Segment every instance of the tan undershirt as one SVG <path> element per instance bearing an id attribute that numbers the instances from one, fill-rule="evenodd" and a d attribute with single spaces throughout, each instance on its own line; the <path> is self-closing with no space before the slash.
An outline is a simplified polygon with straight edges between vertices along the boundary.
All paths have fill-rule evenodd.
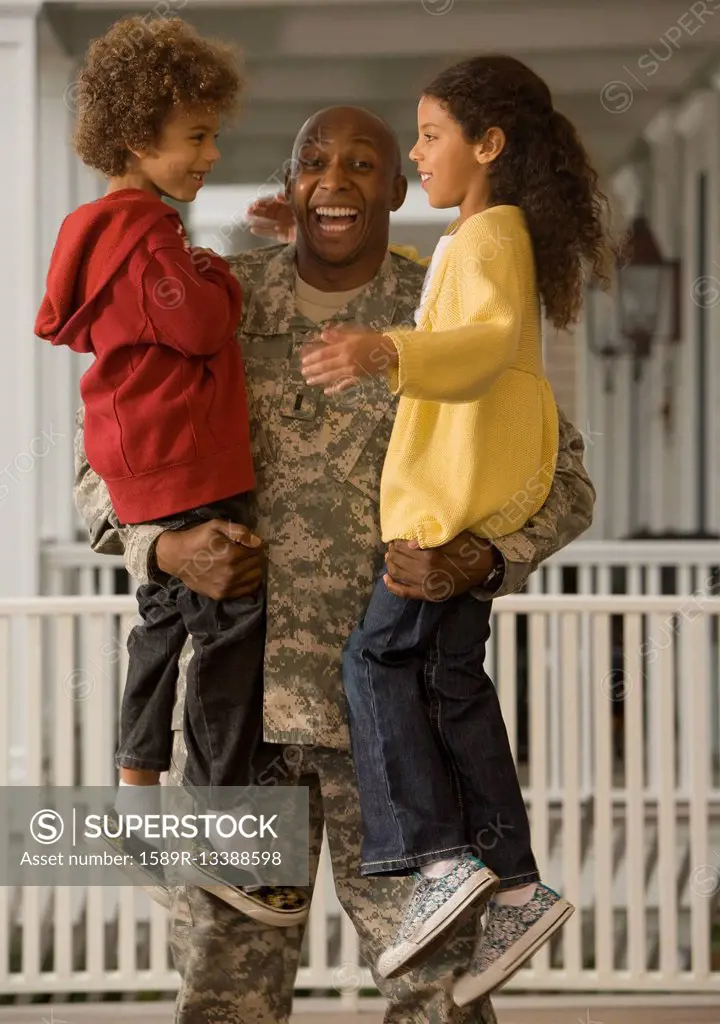
<path id="1" fill-rule="evenodd" d="M 305 282 L 296 273 L 295 289 L 296 311 L 308 319 L 317 324 L 330 319 L 359 294 L 365 286 L 342 292 L 326 292 L 318 290 Z"/>

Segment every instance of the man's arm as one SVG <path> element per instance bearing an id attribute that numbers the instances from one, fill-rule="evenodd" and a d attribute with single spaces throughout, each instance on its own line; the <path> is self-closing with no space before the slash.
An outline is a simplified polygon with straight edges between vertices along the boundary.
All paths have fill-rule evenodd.
<path id="1" fill-rule="evenodd" d="M 559 409 L 559 448 L 556 468 L 550 491 L 544 505 L 519 531 L 495 541 L 492 546 L 466 532 L 442 547 L 424 550 L 410 548 L 407 542 L 394 542 L 387 556 L 388 588 L 398 596 L 430 600 L 443 600 L 452 594 L 458 595 L 471 589 L 478 599 L 489 599 L 517 592 L 540 563 L 581 535 L 592 523 L 595 491 L 583 464 L 584 443 L 581 435 Z M 494 566 L 493 549 L 501 569 L 496 585 L 485 587 L 484 583 Z"/>
<path id="2" fill-rule="evenodd" d="M 559 448 L 555 473 L 547 499 L 539 511 L 517 532 L 494 542 L 504 561 L 504 576 L 501 584 L 493 596 L 499 596 L 519 591 L 539 564 L 583 534 L 592 524 L 596 492 L 583 463 L 585 445 L 581 434 L 565 416 L 559 408 Z"/>

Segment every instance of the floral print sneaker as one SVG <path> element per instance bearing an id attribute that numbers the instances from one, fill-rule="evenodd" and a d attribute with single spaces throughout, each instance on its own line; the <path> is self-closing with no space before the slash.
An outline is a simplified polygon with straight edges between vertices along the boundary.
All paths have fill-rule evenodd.
<path id="1" fill-rule="evenodd" d="M 490 902 L 486 928 L 479 938 L 467 972 L 460 977 L 453 987 L 453 1001 L 461 1007 L 488 995 L 506 983 L 550 938 L 567 921 L 574 911 L 574 907 L 553 890 L 538 882 L 535 892 L 526 904 L 518 905 L 500 905 Z"/>
<path id="2" fill-rule="evenodd" d="M 450 872 L 438 878 L 420 876 L 409 902 L 394 944 L 381 955 L 375 967 L 382 978 L 395 978 L 414 968 L 435 952 L 448 936 L 448 930 L 479 902 L 487 900 L 497 887 L 499 879 L 481 860 L 467 853 Z"/>

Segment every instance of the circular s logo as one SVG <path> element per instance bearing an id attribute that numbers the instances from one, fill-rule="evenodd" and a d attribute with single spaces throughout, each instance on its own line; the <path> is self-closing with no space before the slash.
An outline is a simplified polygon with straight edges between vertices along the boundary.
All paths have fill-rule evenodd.
<path id="1" fill-rule="evenodd" d="M 30 832 L 34 839 L 42 845 L 50 845 L 59 841 L 64 831 L 64 823 L 59 813 L 50 809 L 43 809 L 34 814 L 30 823 Z"/>

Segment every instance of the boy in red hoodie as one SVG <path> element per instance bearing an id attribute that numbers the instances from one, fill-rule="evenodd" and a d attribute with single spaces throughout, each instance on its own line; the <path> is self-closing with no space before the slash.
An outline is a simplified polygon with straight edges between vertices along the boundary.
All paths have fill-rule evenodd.
<path id="1" fill-rule="evenodd" d="M 224 260 L 210 251 L 191 248 L 178 213 L 162 198 L 193 202 L 220 154 L 215 143 L 221 117 L 234 109 L 241 87 L 231 48 L 202 38 L 180 19 L 145 21 L 133 17 L 119 22 L 92 44 L 79 79 L 80 102 L 75 141 L 81 159 L 108 177 L 107 195 L 69 214 L 60 228 L 35 329 L 38 337 L 96 357 L 81 381 L 87 461 L 106 482 L 121 523 L 154 522 L 176 530 L 219 518 L 246 525 L 252 522 L 254 481 L 242 358 L 235 336 L 241 312 L 241 290 Z M 190 788 L 210 787 L 215 808 L 224 806 L 222 787 L 246 785 L 253 780 L 252 759 L 262 737 L 262 670 L 264 646 L 264 596 L 261 588 L 252 596 L 218 602 L 190 590 L 177 578 L 164 586 L 140 586 L 137 597 L 143 623 L 131 635 L 116 762 L 122 774 L 117 809 L 141 806 L 147 814 L 159 811 L 159 776 L 170 767 L 173 710 L 179 655 L 190 633 L 195 651 L 189 668 L 184 726 L 187 751 L 185 778 Z M 209 868 L 196 881 L 247 914 L 272 925 L 288 926 L 305 920 L 308 900 L 297 890 L 229 886 Z M 136 857 L 151 875 L 151 894 L 166 906 L 171 901 L 162 869 L 148 864 L 156 858 Z M 123 786 L 145 787 L 123 803 Z"/>

